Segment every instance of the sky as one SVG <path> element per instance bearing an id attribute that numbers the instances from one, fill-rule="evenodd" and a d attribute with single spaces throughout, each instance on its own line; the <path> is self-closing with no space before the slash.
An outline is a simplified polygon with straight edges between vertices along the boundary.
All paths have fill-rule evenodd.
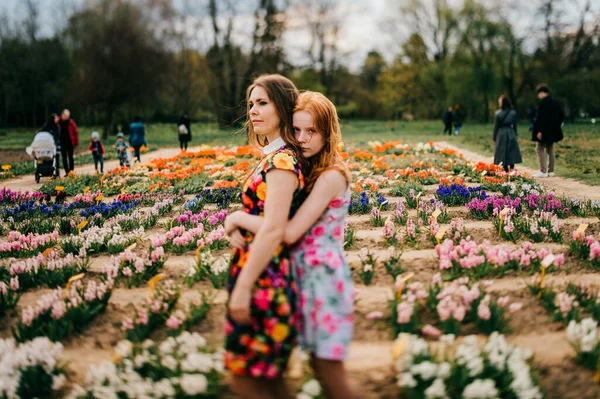
<path id="1" fill-rule="evenodd" d="M 389 32 L 389 25 L 385 22 L 405 0 L 341 0 L 336 12 L 343 20 L 338 47 L 341 62 L 355 72 L 360 69 L 369 51 L 377 50 L 390 62 L 399 51 L 402 40 L 408 36 L 409 31 L 398 24 L 394 27 L 404 34 L 395 36 Z M 507 16 L 518 36 L 527 37 L 526 48 L 534 49 L 535 40 L 541 37 L 540 22 L 534 19 L 535 9 L 541 0 L 502 0 L 508 10 Z M 289 61 L 295 65 L 307 65 L 309 61 L 305 49 L 310 45 L 310 33 L 303 27 L 301 18 L 290 16 L 288 20 L 288 28 L 284 36 L 284 44 Z M 50 36 L 67 22 L 59 17 L 61 9 L 76 9 L 86 0 L 37 0 L 40 5 L 40 36 Z M 252 15 L 244 15 L 243 10 L 238 10 L 235 33 L 236 42 L 244 44 L 250 42 L 248 38 L 253 26 Z M 0 0 L 0 14 L 6 14 L 14 21 L 21 20 L 27 12 L 22 0 Z M 202 27 L 195 45 L 200 51 L 206 50 L 212 41 L 210 20 L 204 15 L 196 15 L 196 19 Z M 564 0 L 561 13 L 564 22 L 577 23 L 578 4 L 582 4 L 587 0 Z M 186 3 L 197 10 L 194 14 L 199 14 L 207 0 L 173 0 L 178 7 L 183 7 Z M 593 9 L 589 19 L 600 18 L 600 1 L 592 1 Z M 463 0 L 447 0 L 451 6 L 460 6 Z M 480 0 L 488 4 L 497 4 L 499 0 Z"/>

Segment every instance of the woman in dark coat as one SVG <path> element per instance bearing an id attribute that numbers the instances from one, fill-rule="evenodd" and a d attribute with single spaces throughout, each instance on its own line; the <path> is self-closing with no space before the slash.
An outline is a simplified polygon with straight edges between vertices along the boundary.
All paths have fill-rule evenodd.
<path id="1" fill-rule="evenodd" d="M 189 117 L 187 113 L 184 113 L 181 117 L 178 123 L 178 129 L 180 145 L 181 150 L 187 150 L 188 144 L 191 140 L 191 126 Z M 184 125 L 185 129 L 181 127 Z"/>
<path id="2" fill-rule="evenodd" d="M 516 111 L 512 108 L 512 104 L 508 97 L 504 96 L 500 96 L 498 101 L 500 108 L 496 111 L 493 134 L 495 145 L 494 164 L 499 165 L 503 165 L 505 171 L 513 170 L 516 163 L 522 163 L 522 159 L 517 137 L 517 116 Z"/>

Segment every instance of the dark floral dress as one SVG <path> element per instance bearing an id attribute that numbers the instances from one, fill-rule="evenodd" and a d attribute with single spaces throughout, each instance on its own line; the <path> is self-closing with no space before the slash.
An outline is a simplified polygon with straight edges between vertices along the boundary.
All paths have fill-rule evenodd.
<path id="1" fill-rule="evenodd" d="M 225 367 L 234 374 L 255 377 L 275 378 L 281 375 L 285 370 L 297 337 L 296 287 L 292 277 L 289 260 L 290 254 L 290 247 L 282 243 L 276 250 L 274 256 L 256 281 L 253 289 L 251 303 L 251 323 L 247 325 L 236 324 L 228 313 L 226 318 Z M 296 154 L 293 150 L 284 146 L 265 157 L 253 172 L 242 189 L 242 200 L 245 212 L 254 215 L 263 215 L 267 186 L 267 172 L 272 169 L 288 170 L 294 172 L 298 177 L 299 181 L 290 210 L 290 218 L 297 211 L 303 198 L 301 191 L 304 186 L 304 180 Z M 255 235 L 244 230 L 245 244 L 243 249 L 234 251 L 230 267 L 227 289 L 230 295 L 235 285 L 237 278 L 249 255 L 249 248 Z"/>

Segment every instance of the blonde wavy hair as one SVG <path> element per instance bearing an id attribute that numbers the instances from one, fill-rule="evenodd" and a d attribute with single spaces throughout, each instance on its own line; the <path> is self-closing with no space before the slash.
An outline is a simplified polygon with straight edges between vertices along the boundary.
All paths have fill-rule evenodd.
<path id="1" fill-rule="evenodd" d="M 341 132 L 338 115 L 334 104 L 326 97 L 321 93 L 309 91 L 304 91 L 298 97 L 294 112 L 302 111 L 306 111 L 310 113 L 313 119 L 313 123 L 316 130 L 323 138 L 323 147 L 320 152 L 312 157 L 305 160 L 306 189 L 310 191 L 314 185 L 320 174 L 329 169 L 338 169 L 344 176 L 349 184 L 351 180 L 351 176 L 338 150 L 338 146 L 341 142 Z"/>

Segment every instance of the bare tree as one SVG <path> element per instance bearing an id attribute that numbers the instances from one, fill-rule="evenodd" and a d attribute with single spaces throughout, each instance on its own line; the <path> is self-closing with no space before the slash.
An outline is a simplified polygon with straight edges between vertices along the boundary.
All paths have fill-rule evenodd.
<path id="1" fill-rule="evenodd" d="M 25 25 L 25 29 L 26 35 L 29 41 L 33 42 L 36 40 L 39 28 L 39 4 L 38 0 L 24 0 L 24 6 L 26 10 L 26 14 L 27 16 L 24 21 Z"/>
<path id="2" fill-rule="evenodd" d="M 340 35 L 344 20 L 348 13 L 347 9 L 337 0 L 306 0 L 295 6 L 292 12 L 298 16 L 298 28 L 304 29 L 308 29 L 309 33 L 310 41 L 305 51 L 309 66 L 318 72 L 320 83 L 325 90 L 326 94 L 330 95 L 334 82 L 334 71 L 338 67 L 340 58 L 339 45 Z"/>
<path id="3" fill-rule="evenodd" d="M 209 13 L 212 25 L 213 43 L 206 55 L 207 62 L 214 76 L 212 91 L 212 96 L 220 126 L 225 127 L 238 123 L 243 113 L 241 105 L 244 100 L 244 90 L 255 75 L 262 73 L 276 73 L 281 72 L 284 66 L 284 56 L 283 45 L 281 41 L 286 22 L 285 6 L 287 2 L 278 2 L 274 0 L 260 0 L 256 3 L 252 13 L 254 22 L 253 29 L 249 43 L 249 50 L 245 51 L 241 44 L 234 43 L 233 32 L 238 10 L 241 5 L 238 3 L 234 6 L 232 2 L 228 0 L 220 2 L 209 0 Z"/>
<path id="4" fill-rule="evenodd" d="M 446 0 L 404 0 L 400 2 L 396 0 L 388 0 L 388 6 L 391 11 L 389 16 L 383 21 L 382 28 L 389 34 L 390 34 L 400 43 L 409 35 L 414 32 L 419 33 L 424 39 L 427 47 L 431 49 L 434 60 L 444 60 L 449 54 L 451 41 L 458 28 L 458 21 L 456 17 L 457 11 L 450 7 Z"/>

